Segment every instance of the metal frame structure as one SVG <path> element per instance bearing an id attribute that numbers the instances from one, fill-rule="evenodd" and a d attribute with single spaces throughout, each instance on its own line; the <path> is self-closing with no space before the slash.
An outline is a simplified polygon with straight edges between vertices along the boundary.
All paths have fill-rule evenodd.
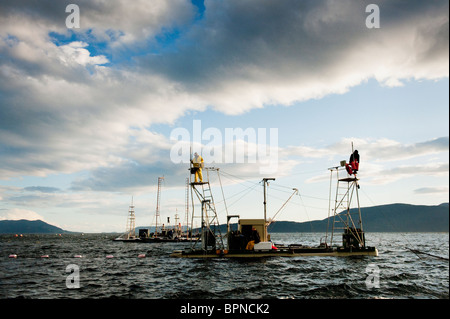
<path id="1" fill-rule="evenodd" d="M 355 176 L 349 176 L 342 178 L 339 177 L 339 172 L 343 170 L 341 167 L 333 167 L 328 169 L 331 171 L 330 182 L 330 203 L 329 208 L 330 210 L 332 192 L 331 192 L 333 173 L 335 173 L 337 179 L 335 195 L 334 206 L 332 213 L 332 225 L 330 242 L 330 246 L 332 246 L 334 238 L 334 234 L 336 230 L 344 230 L 344 236 L 347 234 L 354 237 L 360 247 L 365 247 L 365 244 L 358 190 L 359 190 L 358 178 Z M 327 242 L 331 212 L 329 211 L 328 225 L 327 229 L 326 240 Z M 354 197 L 356 197 L 356 211 L 352 209 L 352 202 L 354 201 Z"/>
<path id="2" fill-rule="evenodd" d="M 210 185 L 209 171 L 213 170 L 218 172 L 219 168 L 209 167 L 203 168 L 206 172 L 206 181 L 200 182 L 192 182 L 192 174 L 190 174 L 189 184 L 191 187 L 191 195 L 192 211 L 191 220 L 192 218 L 191 227 L 192 230 L 194 227 L 194 220 L 199 217 L 201 224 L 201 238 L 200 236 L 202 250 L 205 252 L 218 249 L 224 249 L 223 239 L 219 228 L 215 229 L 219 224 L 218 217 Z M 198 214 L 195 208 L 195 203 L 193 197 L 195 193 L 197 199 L 201 205 L 200 214 Z M 198 240 L 193 242 L 192 248 L 194 249 L 200 240 Z M 190 172 L 193 164 L 191 162 Z"/>
<path id="3" fill-rule="evenodd" d="M 136 236 L 135 231 L 135 214 L 133 200 L 133 196 L 132 198 L 131 204 L 129 207 L 127 222 L 126 233 L 126 238 L 133 238 Z"/>
<path id="4" fill-rule="evenodd" d="M 160 208 L 161 190 L 162 182 L 164 179 L 164 177 L 158 177 L 157 199 L 157 202 L 155 214 L 155 228 L 154 237 L 157 237 L 158 231 L 158 220 L 160 217 Z"/>

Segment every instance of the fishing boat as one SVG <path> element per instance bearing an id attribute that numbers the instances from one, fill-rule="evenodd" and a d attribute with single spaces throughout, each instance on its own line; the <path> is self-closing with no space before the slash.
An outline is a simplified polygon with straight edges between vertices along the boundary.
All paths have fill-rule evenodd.
<path id="1" fill-rule="evenodd" d="M 141 240 L 139 237 L 136 237 L 135 218 L 135 211 L 134 209 L 135 207 L 133 203 L 133 198 L 132 196 L 131 204 L 129 207 L 127 220 L 126 231 L 125 233 L 118 237 L 112 240 L 114 241 L 129 242 L 137 242 Z"/>
<path id="2" fill-rule="evenodd" d="M 353 168 L 345 161 L 341 161 L 339 166 L 329 168 L 331 181 L 336 176 L 336 187 L 333 210 L 329 207 L 328 219 L 331 227 L 331 232 L 327 229 L 325 240 L 316 246 L 297 244 L 286 245 L 273 243 L 268 232 L 269 221 L 266 216 L 266 188 L 269 181 L 275 181 L 275 178 L 264 178 L 262 181 L 264 189 L 264 218 L 258 219 L 241 219 L 239 215 L 227 215 L 227 234 L 223 238 L 217 226 L 217 215 L 209 181 L 209 173 L 206 182 L 191 182 L 192 193 L 196 194 L 201 205 L 200 217 L 202 222 L 201 233 L 201 242 L 194 242 L 192 246 L 183 250 L 174 250 L 170 256 L 181 258 L 256 258 L 279 257 L 316 256 L 378 256 L 378 251 L 376 247 L 366 246 L 359 202 L 359 179 L 357 175 L 359 164 L 359 159 L 357 163 L 351 163 Z M 230 219 L 238 218 L 238 231 L 231 231 Z M 342 244 L 337 246 L 334 239 L 341 232 Z M 353 201 L 356 201 L 357 209 L 350 210 Z M 331 182 L 330 180 L 330 204 L 332 201 Z"/>
<path id="3" fill-rule="evenodd" d="M 155 222 L 154 232 L 150 232 L 150 229 L 139 229 L 139 240 L 144 243 L 151 243 L 172 242 L 176 243 L 181 242 L 190 242 L 196 240 L 195 236 L 190 236 L 191 232 L 187 229 L 183 232 L 181 223 L 178 222 L 178 213 L 175 214 L 175 226 L 170 226 L 170 217 L 167 217 L 167 223 L 169 226 L 161 223 L 160 218 L 160 209 L 161 193 L 162 183 L 165 177 L 158 177 L 157 202 L 155 214 L 154 218 Z M 188 207 L 189 203 L 188 201 L 189 197 L 188 193 L 189 189 L 187 187 L 186 202 L 186 221 L 188 218 Z"/>
<path id="4" fill-rule="evenodd" d="M 156 231 L 149 234 L 149 229 L 139 229 L 139 237 L 141 242 L 147 243 L 176 242 L 174 243 L 183 242 L 190 242 L 196 240 L 197 237 L 189 235 L 187 232 L 183 232 L 182 229 L 181 223 L 177 223 L 176 222 L 177 226 L 169 226 L 167 227 L 163 224 L 159 231 L 154 230 Z M 169 217 L 168 219 L 168 224 L 170 224 Z M 177 219 L 177 215 L 175 215 L 175 219 Z"/>

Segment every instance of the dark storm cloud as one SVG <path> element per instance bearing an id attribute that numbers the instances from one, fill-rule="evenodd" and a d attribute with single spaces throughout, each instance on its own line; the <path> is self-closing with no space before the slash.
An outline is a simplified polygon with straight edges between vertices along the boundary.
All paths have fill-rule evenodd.
<path id="1" fill-rule="evenodd" d="M 300 100 L 339 91 L 374 76 L 382 82 L 415 76 L 415 69 L 420 70 L 419 76 L 445 76 L 448 72 L 432 75 L 437 70 L 429 68 L 430 74 L 423 74 L 422 63 L 429 67 L 438 59 L 441 63 L 448 54 L 448 1 L 427 2 L 423 1 L 380 1 L 381 29 L 368 29 L 365 24 L 368 14 L 365 10 L 370 1 L 229 1 L 223 2 L 207 1 L 204 19 L 190 29 L 186 36 L 175 45 L 177 51 L 163 55 L 151 55 L 138 59 L 143 72 L 159 72 L 184 85 L 187 89 L 198 93 L 219 91 L 230 86 L 246 84 L 257 92 L 272 87 L 272 94 L 262 98 L 265 103 L 283 101 L 283 97 L 277 95 L 276 88 L 282 86 L 297 86 L 297 94 L 289 92 L 288 101 Z M 406 63 L 403 57 L 407 57 L 420 63 Z M 389 64 L 397 59 L 402 60 L 400 64 Z M 390 66 L 393 73 L 384 73 Z M 316 83 L 312 88 L 307 83 Z"/>
<path id="2" fill-rule="evenodd" d="M 68 173 L 93 170 L 90 179 L 74 183 L 73 188 L 106 189 L 114 175 L 125 174 L 135 179 L 117 184 L 127 188 L 145 183 L 143 176 L 154 177 L 154 172 L 166 168 L 159 159 L 145 160 L 134 151 L 145 148 L 167 151 L 170 143 L 160 136 L 146 134 L 153 123 L 171 123 L 190 110 L 204 110 L 207 106 L 226 113 L 237 114 L 270 104 L 287 104 L 343 92 L 373 77 L 384 85 L 400 85 L 404 79 L 437 79 L 448 76 L 448 1 L 379 1 L 381 29 L 368 29 L 365 24 L 367 1 L 281 1 L 255 0 L 205 1 L 205 10 L 201 16 L 196 16 L 196 9 L 190 1 L 77 1 L 81 14 L 81 29 L 69 31 L 65 25 L 67 1 L 0 1 L 0 150 L 2 157 L 1 178 L 28 175 L 42 176 L 52 173 Z M 66 41 L 57 41 L 58 35 Z"/>

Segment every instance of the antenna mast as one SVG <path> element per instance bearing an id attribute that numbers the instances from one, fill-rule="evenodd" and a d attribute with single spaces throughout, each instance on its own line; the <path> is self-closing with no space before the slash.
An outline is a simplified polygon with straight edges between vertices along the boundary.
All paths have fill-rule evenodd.
<path id="1" fill-rule="evenodd" d="M 274 182 L 275 178 L 265 178 L 261 181 L 263 181 L 264 193 L 264 203 L 263 201 L 264 207 L 264 241 L 267 241 L 267 220 L 266 203 L 266 184 L 268 184 L 268 181 L 273 180 Z"/>
<path id="2" fill-rule="evenodd" d="M 164 178 L 165 177 L 158 177 L 158 181 L 157 198 L 157 203 L 155 215 L 156 222 L 155 225 L 155 237 L 157 237 L 157 234 L 158 220 L 160 217 L 160 203 L 161 189 L 161 185 Z"/>
<path id="3" fill-rule="evenodd" d="M 185 197 L 186 201 L 185 214 L 186 234 L 186 238 L 189 238 L 189 186 L 189 178 L 186 178 L 186 186 Z"/>

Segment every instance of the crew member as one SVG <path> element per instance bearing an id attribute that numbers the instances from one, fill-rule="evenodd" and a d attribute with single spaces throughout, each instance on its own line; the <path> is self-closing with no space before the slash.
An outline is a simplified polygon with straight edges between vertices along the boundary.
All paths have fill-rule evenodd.
<path id="1" fill-rule="evenodd" d="M 255 244 L 260 242 L 261 241 L 260 238 L 259 234 L 255 227 L 252 227 L 251 241 L 252 240 L 254 240 Z"/>
<path id="2" fill-rule="evenodd" d="M 359 168 L 360 157 L 357 149 L 351 154 L 350 159 L 350 164 L 355 175 Z"/>
<path id="3" fill-rule="evenodd" d="M 345 165 L 346 167 L 346 169 L 349 175 L 356 174 L 359 169 L 360 156 L 359 155 L 358 150 L 355 150 L 351 155 L 349 161 L 350 163 Z"/>
<path id="4" fill-rule="evenodd" d="M 203 166 L 204 168 L 204 162 L 202 157 L 196 152 L 194 153 L 194 157 L 191 161 L 191 164 L 192 162 L 195 173 L 195 183 L 199 182 L 203 182 L 202 171 Z"/>

